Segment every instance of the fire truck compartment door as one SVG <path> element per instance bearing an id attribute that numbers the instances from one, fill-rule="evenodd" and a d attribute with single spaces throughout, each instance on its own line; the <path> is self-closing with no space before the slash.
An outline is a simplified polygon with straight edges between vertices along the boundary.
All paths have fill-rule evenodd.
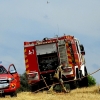
<path id="1" fill-rule="evenodd" d="M 45 44 L 37 46 L 36 45 L 36 49 L 37 55 L 41 55 L 46 54 L 57 52 L 57 50 L 56 43 L 52 43 L 54 44 Z"/>

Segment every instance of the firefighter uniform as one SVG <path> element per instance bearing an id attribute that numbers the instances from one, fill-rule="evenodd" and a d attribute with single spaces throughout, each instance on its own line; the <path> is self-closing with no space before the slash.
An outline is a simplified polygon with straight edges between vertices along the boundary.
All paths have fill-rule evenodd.
<path id="1" fill-rule="evenodd" d="M 53 89 L 55 85 L 55 83 L 59 82 L 61 84 L 62 88 L 64 91 L 65 92 L 67 92 L 66 87 L 65 89 L 62 78 L 63 73 L 62 75 L 64 66 L 62 65 L 61 65 L 59 66 L 58 67 L 55 72 L 53 80 L 53 84 L 52 85 L 48 91 L 51 92 L 53 92 Z"/>

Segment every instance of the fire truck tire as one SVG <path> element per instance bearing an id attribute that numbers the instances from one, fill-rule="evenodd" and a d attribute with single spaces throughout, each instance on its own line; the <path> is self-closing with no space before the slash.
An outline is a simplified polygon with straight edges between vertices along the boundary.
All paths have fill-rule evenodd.
<path id="1" fill-rule="evenodd" d="M 17 92 L 15 92 L 17 91 L 13 92 L 9 95 L 12 97 L 17 97 Z"/>
<path id="2" fill-rule="evenodd" d="M 82 82 L 84 87 L 88 87 L 88 78 L 86 76 L 88 75 L 86 67 L 84 68 L 85 78 L 82 79 Z"/>
<path id="3" fill-rule="evenodd" d="M 31 85 L 31 92 L 37 91 L 39 89 L 45 87 L 45 86 L 44 82 L 41 81 L 37 83 Z"/>
<path id="4" fill-rule="evenodd" d="M 79 80 L 77 80 L 79 77 L 79 70 L 80 69 L 76 68 L 76 80 L 75 80 L 70 83 L 71 89 L 75 89 L 79 87 Z"/>
<path id="5" fill-rule="evenodd" d="M 64 85 L 66 88 L 68 94 L 71 90 L 70 85 L 70 84 L 67 83 L 67 85 L 66 82 Z"/>
<path id="6" fill-rule="evenodd" d="M 80 83 L 80 87 L 88 87 L 88 78 L 86 76 L 88 75 L 86 67 L 84 67 L 84 76 L 82 75 L 82 71 L 80 71 L 81 77 L 85 77 L 81 79 Z"/>
<path id="7" fill-rule="evenodd" d="M 63 90 L 60 84 L 58 84 L 54 87 L 54 91 L 58 92 L 62 92 Z M 64 87 L 66 88 L 67 93 L 69 93 L 71 91 L 70 86 L 70 84 L 66 83 L 64 83 Z"/>
<path id="8" fill-rule="evenodd" d="M 75 80 L 73 83 L 73 88 L 71 89 L 75 89 L 79 87 L 79 82 Z"/>
<path id="9" fill-rule="evenodd" d="M 31 85 L 31 92 L 33 92 L 37 90 L 38 90 L 39 84 L 33 84 L 35 85 Z"/>
<path id="10" fill-rule="evenodd" d="M 83 82 L 82 84 L 82 79 L 81 78 L 83 77 L 82 72 L 82 70 L 78 71 L 81 73 L 79 73 L 80 75 L 79 79 L 80 78 L 79 82 L 79 86 L 81 89 Z"/>
<path id="11" fill-rule="evenodd" d="M 80 87 L 79 86 L 79 80 L 77 80 L 79 77 L 79 70 L 80 69 L 76 68 L 76 80 L 74 82 L 75 89 L 76 88 Z"/>
<path id="12" fill-rule="evenodd" d="M 88 87 L 88 78 L 86 76 L 82 81 L 83 83 L 83 87 Z"/>

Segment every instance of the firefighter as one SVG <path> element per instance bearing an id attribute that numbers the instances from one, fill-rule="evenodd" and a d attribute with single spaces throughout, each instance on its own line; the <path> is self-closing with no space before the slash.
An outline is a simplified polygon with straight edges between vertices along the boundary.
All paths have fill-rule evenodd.
<path id="1" fill-rule="evenodd" d="M 47 91 L 49 92 L 53 92 L 53 89 L 55 85 L 55 83 L 59 83 L 58 82 L 60 83 L 62 88 L 64 91 L 64 92 L 68 92 L 66 89 L 66 87 L 64 87 L 63 80 L 62 79 L 64 67 L 66 67 L 66 62 L 64 61 L 60 63 L 62 64 L 61 65 L 57 67 L 57 68 L 54 75 L 53 79 L 53 83 L 49 90 Z"/>

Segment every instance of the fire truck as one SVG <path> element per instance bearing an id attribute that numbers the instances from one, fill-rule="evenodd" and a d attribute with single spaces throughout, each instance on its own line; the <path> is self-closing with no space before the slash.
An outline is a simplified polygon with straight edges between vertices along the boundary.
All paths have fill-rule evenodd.
<path id="1" fill-rule="evenodd" d="M 48 85 L 52 84 L 53 75 L 54 75 L 56 69 L 60 64 L 63 61 L 67 62 L 66 63 L 66 68 L 64 72 L 63 71 L 64 78 L 63 76 L 64 81 L 73 80 L 75 80 L 76 81 L 70 81 L 69 83 L 72 88 L 76 88 L 77 86 L 81 87 L 82 86 L 87 86 L 88 84 L 88 82 L 87 77 L 81 79 L 82 76 L 83 77 L 88 75 L 87 70 L 85 62 L 85 52 L 84 47 L 80 42 L 78 39 L 73 36 L 68 35 L 64 35 L 62 36 L 51 38 L 45 38 L 42 40 L 29 41 L 24 42 L 24 54 L 26 70 L 28 81 L 28 82 L 31 86 L 35 86 L 34 88 L 38 89 L 39 88 L 44 84 L 43 82 L 43 78 L 42 78 L 43 76 L 45 80 Z M 78 80 L 76 79 L 80 79 L 81 80 Z"/>

